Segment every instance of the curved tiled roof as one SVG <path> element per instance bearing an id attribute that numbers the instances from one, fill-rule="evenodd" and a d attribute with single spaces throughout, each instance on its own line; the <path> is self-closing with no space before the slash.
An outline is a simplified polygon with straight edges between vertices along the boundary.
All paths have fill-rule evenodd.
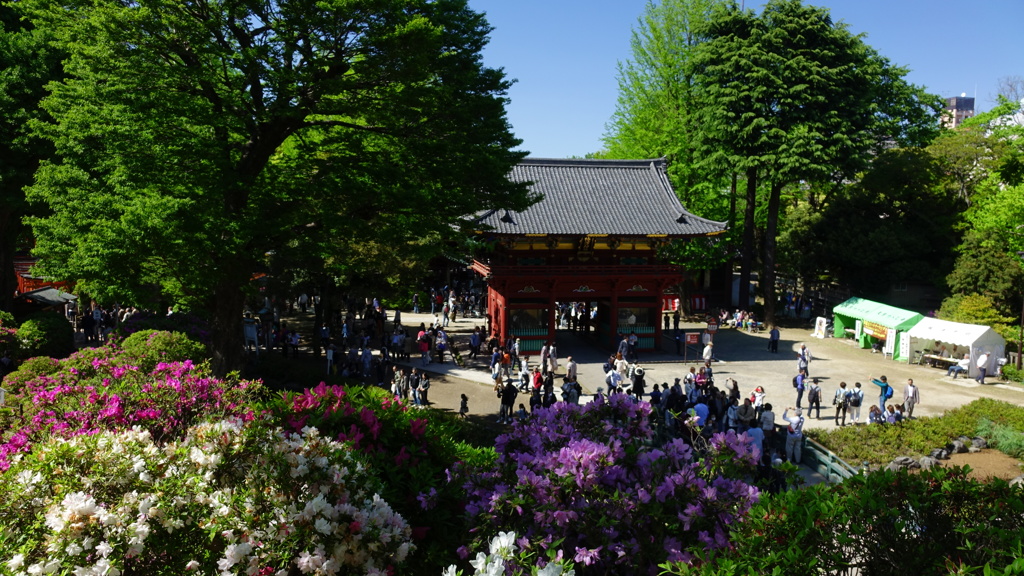
<path id="1" fill-rule="evenodd" d="M 522 212 L 489 211 L 477 219 L 489 233 L 514 235 L 535 234 L 644 236 L 648 235 L 685 236 L 710 235 L 724 232 L 727 224 L 698 217 L 686 211 L 675 194 L 667 176 L 665 160 L 610 160 L 525 158 L 511 171 L 510 179 L 517 182 L 532 182 L 531 190 L 544 196 L 541 200 Z"/>

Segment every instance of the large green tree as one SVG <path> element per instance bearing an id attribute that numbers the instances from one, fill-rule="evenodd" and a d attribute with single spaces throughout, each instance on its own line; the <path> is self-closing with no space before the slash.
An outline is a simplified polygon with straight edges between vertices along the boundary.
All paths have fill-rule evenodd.
<path id="1" fill-rule="evenodd" d="M 30 209 L 25 197 L 25 187 L 32 182 L 33 175 L 40 161 L 51 153 L 52 147 L 29 130 L 30 120 L 44 117 L 39 105 L 47 82 L 60 76 L 60 59 L 59 51 L 50 46 L 44 33 L 21 20 L 11 7 L 0 3 L 0 309 L 10 311 L 16 286 L 16 278 L 13 264 L 15 253 L 20 245 L 28 245 L 23 220 Z"/>
<path id="2" fill-rule="evenodd" d="M 397 250 L 421 235 L 452 236 L 469 214 L 486 207 L 523 208 L 531 201 L 524 187 L 510 184 L 504 176 L 523 155 L 509 151 L 520 143 L 510 133 L 503 108 L 508 84 L 502 71 L 483 67 L 480 54 L 490 28 L 463 0 L 297 0 L 286 2 L 189 0 L 97 0 L 56 4 L 46 0 L 24 0 L 20 5 L 36 25 L 53 33 L 70 55 L 65 64 L 69 79 L 54 85 L 44 105 L 57 122 L 40 130 L 55 143 L 59 158 L 42 164 L 30 197 L 46 203 L 54 214 L 31 221 L 48 274 L 85 280 L 95 295 L 125 301 L 152 302 L 167 298 L 205 309 L 213 322 L 214 366 L 220 373 L 240 366 L 243 291 L 266 254 L 294 241 L 320 251 L 332 234 L 353 241 L 385 241 Z"/>
<path id="3" fill-rule="evenodd" d="M 700 97 L 703 145 L 711 157 L 718 156 L 746 174 L 748 191 L 745 221 L 752 224 L 759 183 L 763 181 L 767 190 L 763 261 L 764 269 L 761 280 L 768 320 L 774 317 L 777 237 L 783 189 L 799 181 L 835 181 L 838 175 L 851 177 L 887 144 L 915 142 L 929 137 L 929 126 L 937 126 L 938 99 L 904 82 L 905 70 L 891 64 L 840 23 L 834 23 L 827 9 L 803 5 L 799 0 L 771 0 L 758 16 L 733 4 L 718 12 L 709 25 L 708 40 L 697 51 L 698 81 L 703 91 Z M 749 271 L 741 271 L 741 289 L 745 287 Z"/>

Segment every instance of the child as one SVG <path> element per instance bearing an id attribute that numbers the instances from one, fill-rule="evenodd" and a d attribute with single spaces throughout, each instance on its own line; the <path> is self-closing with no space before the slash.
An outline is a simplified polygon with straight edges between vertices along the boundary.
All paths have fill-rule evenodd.
<path id="1" fill-rule="evenodd" d="M 464 419 L 467 417 L 468 411 L 468 398 L 466 394 L 461 394 L 461 400 L 459 412 L 459 416 Z"/>
<path id="2" fill-rule="evenodd" d="M 524 422 L 527 418 L 527 412 L 524 404 L 520 402 L 519 407 L 517 414 L 519 420 Z"/>

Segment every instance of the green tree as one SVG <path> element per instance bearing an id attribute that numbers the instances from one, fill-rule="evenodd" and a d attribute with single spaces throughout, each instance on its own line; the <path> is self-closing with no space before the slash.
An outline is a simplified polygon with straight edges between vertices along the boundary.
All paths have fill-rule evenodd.
<path id="1" fill-rule="evenodd" d="M 30 209 L 23 189 L 32 182 L 33 175 L 41 159 L 50 155 L 52 147 L 48 143 L 34 136 L 28 128 L 30 120 L 44 117 L 38 105 L 45 92 L 45 84 L 60 75 L 60 57 L 58 51 L 48 44 L 44 34 L 18 18 L 12 7 L 0 3 L 0 309 L 11 310 L 16 284 L 14 268 L 15 251 L 23 244 L 25 229 L 23 219 Z"/>
<path id="2" fill-rule="evenodd" d="M 791 183 L 832 181 L 858 173 L 887 142 L 918 142 L 930 136 L 929 126 L 937 126 L 939 100 L 904 81 L 905 70 L 894 66 L 841 24 L 834 24 L 827 9 L 804 6 L 799 0 L 771 0 L 760 15 L 740 9 L 734 3 L 717 13 L 708 26 L 709 40 L 696 52 L 697 82 L 703 93 L 699 96 L 702 145 L 707 157 L 733 166 L 747 178 L 744 252 L 751 249 L 759 183 L 764 181 L 766 190 L 762 287 L 769 321 L 773 318 L 775 302 L 776 244 L 783 193 Z M 741 270 L 741 289 L 746 283 L 750 270 Z"/>
<path id="3" fill-rule="evenodd" d="M 220 374 L 240 366 L 244 289 L 267 254 L 293 241 L 315 251 L 329 245 L 329 236 L 386 242 L 400 250 L 411 239 L 427 234 L 445 238 L 457 234 L 467 215 L 484 208 L 524 209 L 531 201 L 525 188 L 508 182 L 505 175 L 524 154 L 509 151 L 520 143 L 511 134 L 503 111 L 508 83 L 502 71 L 484 68 L 480 54 L 491 28 L 461 0 L 299 0 L 289 3 L 152 0 L 126 4 L 112 0 L 57 5 L 47 0 L 26 0 L 20 4 L 36 25 L 55 35 L 68 53 L 68 79 L 54 86 L 44 105 L 57 124 L 39 128 L 56 146 L 60 159 L 42 164 L 30 197 L 46 203 L 54 214 L 31 220 L 47 274 L 84 279 L 97 297 L 152 304 L 166 298 L 205 311 L 212 321 L 214 367 Z"/>

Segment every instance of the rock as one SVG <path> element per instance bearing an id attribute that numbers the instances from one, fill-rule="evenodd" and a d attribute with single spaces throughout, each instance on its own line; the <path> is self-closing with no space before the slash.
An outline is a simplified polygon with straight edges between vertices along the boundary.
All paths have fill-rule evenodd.
<path id="1" fill-rule="evenodd" d="M 971 438 L 966 436 L 967 435 L 962 435 L 955 439 L 966 445 L 971 443 L 972 439 Z"/>
<path id="2" fill-rule="evenodd" d="M 949 458 L 949 450 L 945 448 L 936 448 L 931 451 L 930 457 L 937 460 L 944 460 Z"/>
<path id="3" fill-rule="evenodd" d="M 972 445 L 968 447 L 968 452 L 971 453 L 978 453 L 982 451 L 982 450 L 983 449 L 976 446 Z"/>
<path id="4" fill-rule="evenodd" d="M 937 459 L 933 457 L 927 456 L 923 456 L 918 462 L 921 468 L 925 470 L 928 470 L 934 467 L 941 467 L 942 463 Z"/>
<path id="5" fill-rule="evenodd" d="M 986 438 L 980 437 L 974 437 L 971 441 L 972 445 L 980 449 L 983 449 L 988 447 Z"/>
<path id="6" fill-rule="evenodd" d="M 945 448 L 951 453 L 963 453 L 967 452 L 967 448 L 964 442 L 957 440 L 953 440 Z"/>
<path id="7" fill-rule="evenodd" d="M 1010 480 L 1009 485 L 1012 487 L 1023 485 L 1024 485 L 1024 475 L 1022 475 Z"/>
<path id="8" fill-rule="evenodd" d="M 887 470 L 894 471 L 908 469 L 917 469 L 921 468 L 921 464 L 912 458 L 907 456 L 901 456 L 894 459 L 886 468 Z"/>

